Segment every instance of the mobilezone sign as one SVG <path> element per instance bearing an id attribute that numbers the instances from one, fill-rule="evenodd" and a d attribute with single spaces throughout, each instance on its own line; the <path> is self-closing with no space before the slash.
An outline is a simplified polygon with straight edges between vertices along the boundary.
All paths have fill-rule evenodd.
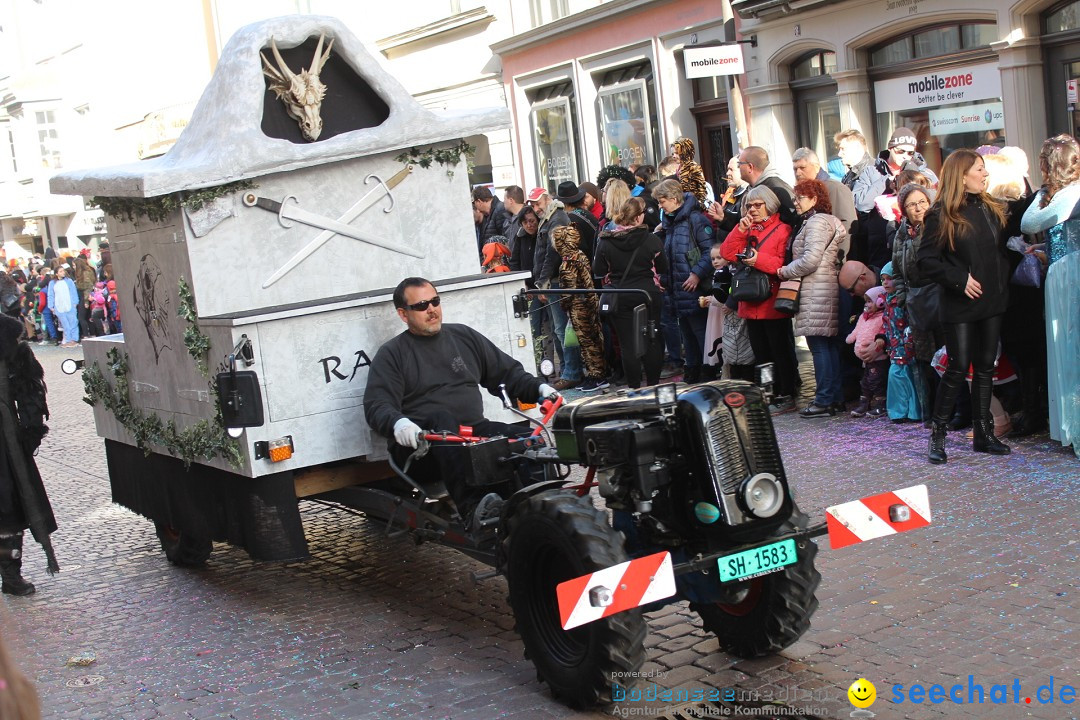
<path id="1" fill-rule="evenodd" d="M 687 47 L 683 50 L 686 75 L 688 79 L 726 75 L 742 75 L 745 71 L 741 44 L 725 45 L 699 48 Z"/>
<path id="2" fill-rule="evenodd" d="M 874 87 L 877 110 L 881 112 L 908 110 L 918 108 L 965 103 L 1001 97 L 1000 73 L 996 64 L 987 63 L 978 65 L 951 67 L 947 70 L 933 71 L 874 82 Z"/>

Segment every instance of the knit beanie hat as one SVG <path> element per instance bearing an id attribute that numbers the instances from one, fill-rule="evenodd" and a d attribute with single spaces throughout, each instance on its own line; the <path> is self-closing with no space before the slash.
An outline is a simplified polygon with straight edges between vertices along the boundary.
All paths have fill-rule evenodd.
<path id="1" fill-rule="evenodd" d="M 917 139 L 913 131 L 905 127 L 899 127 L 894 130 L 887 146 L 889 150 L 899 145 L 908 145 L 917 146 Z"/>

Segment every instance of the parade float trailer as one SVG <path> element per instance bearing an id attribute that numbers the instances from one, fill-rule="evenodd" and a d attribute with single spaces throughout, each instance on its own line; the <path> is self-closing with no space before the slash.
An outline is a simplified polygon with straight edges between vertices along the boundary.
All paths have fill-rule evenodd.
<path id="1" fill-rule="evenodd" d="M 510 125 L 506 109 L 435 113 L 422 107 L 339 20 L 326 17 L 289 16 L 245 26 L 226 45 L 212 79 L 175 146 L 163 157 L 125 165 L 64 173 L 51 179 L 52 192 L 96 198 L 106 211 L 124 333 L 84 341 L 86 380 L 99 434 L 105 438 L 114 501 L 156 522 L 167 552 L 202 553 L 211 539 L 231 541 L 260 559 L 289 559 L 307 556 L 296 499 L 385 472 L 386 442 L 367 427 L 362 408 L 368 365 L 381 344 L 404 329 L 390 299 L 394 285 L 407 275 L 430 278 L 445 300 L 445 321 L 468 323 L 528 367 L 535 367 L 528 322 L 514 317 L 511 298 L 523 283 L 523 273 L 480 275 L 463 138 Z M 487 397 L 487 417 L 514 421 L 497 399 Z M 218 377 L 223 372 L 233 377 L 225 386 L 226 423 L 219 412 Z M 238 438 L 230 438 L 223 425 L 247 425 Z"/>

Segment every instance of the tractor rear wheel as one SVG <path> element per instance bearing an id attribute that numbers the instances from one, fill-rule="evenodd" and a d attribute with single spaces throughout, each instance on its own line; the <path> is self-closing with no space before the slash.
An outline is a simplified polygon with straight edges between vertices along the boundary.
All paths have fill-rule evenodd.
<path id="1" fill-rule="evenodd" d="M 548 683 L 557 698 L 578 709 L 612 702 L 612 682 L 628 685 L 645 661 L 646 623 L 639 609 L 632 609 L 568 630 L 562 629 L 556 591 L 559 583 L 627 561 L 622 535 L 611 528 L 604 513 L 594 507 L 590 499 L 569 491 L 556 490 L 541 493 L 525 500 L 508 520 L 508 532 L 503 546 L 510 603 L 515 615 L 517 630 L 541 680 Z"/>
<path id="2" fill-rule="evenodd" d="M 204 538 L 193 537 L 190 533 L 176 529 L 166 522 L 160 521 L 155 521 L 155 528 L 163 550 L 168 560 L 175 565 L 183 567 L 196 567 L 204 565 L 212 552 L 212 541 Z"/>

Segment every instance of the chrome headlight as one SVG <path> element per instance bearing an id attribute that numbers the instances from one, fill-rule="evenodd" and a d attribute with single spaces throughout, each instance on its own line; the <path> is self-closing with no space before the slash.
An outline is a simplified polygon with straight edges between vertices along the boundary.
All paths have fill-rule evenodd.
<path id="1" fill-rule="evenodd" d="M 743 502 L 749 513 L 758 518 L 767 518 L 777 514 L 784 502 L 783 487 L 774 475 L 767 473 L 760 473 L 744 481 L 740 491 Z"/>

